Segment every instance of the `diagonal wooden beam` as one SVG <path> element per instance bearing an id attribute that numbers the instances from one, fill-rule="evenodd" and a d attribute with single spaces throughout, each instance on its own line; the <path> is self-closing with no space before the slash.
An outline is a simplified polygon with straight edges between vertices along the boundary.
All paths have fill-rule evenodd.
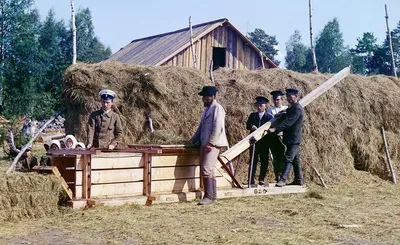
<path id="1" fill-rule="evenodd" d="M 218 158 L 223 167 L 230 161 L 231 161 L 246 150 L 251 146 L 250 140 L 253 139 L 257 141 L 267 134 L 267 130 L 270 128 L 271 124 L 278 120 L 274 118 L 266 123 L 246 137 L 237 143 L 228 150 L 221 154 Z M 342 80 L 350 74 L 350 67 L 346 67 L 338 73 L 323 83 L 300 100 L 299 103 L 304 107 L 319 97 L 336 84 Z M 230 172 L 228 168 L 224 168 L 232 178 L 234 182 L 238 184 L 238 181 L 234 178 L 232 173 Z"/>

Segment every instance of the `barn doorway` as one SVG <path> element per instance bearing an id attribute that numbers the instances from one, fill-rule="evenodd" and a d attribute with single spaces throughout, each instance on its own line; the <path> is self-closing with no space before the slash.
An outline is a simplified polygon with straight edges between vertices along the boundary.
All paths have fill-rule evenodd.
<path id="1" fill-rule="evenodd" d="M 226 63 L 226 48 L 223 48 L 213 47 L 213 70 L 215 70 L 221 67 L 225 67 Z"/>

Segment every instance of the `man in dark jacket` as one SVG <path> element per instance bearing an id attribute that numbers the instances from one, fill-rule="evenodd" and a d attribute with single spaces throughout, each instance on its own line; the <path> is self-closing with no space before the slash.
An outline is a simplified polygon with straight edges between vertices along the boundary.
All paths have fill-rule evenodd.
<path id="1" fill-rule="evenodd" d="M 298 185 L 303 185 L 302 171 L 299 150 L 299 146 L 302 140 L 302 128 L 304 113 L 302 106 L 297 102 L 298 96 L 298 90 L 294 88 L 287 88 L 286 93 L 287 100 L 291 106 L 286 110 L 286 115 L 284 120 L 278 125 L 274 128 L 270 128 L 268 131 L 272 133 L 276 133 L 283 132 L 283 142 L 286 146 L 286 151 L 284 159 L 284 170 L 281 177 L 276 186 L 280 187 L 284 186 L 290 171 L 291 165 L 293 165 L 295 178 L 291 184 Z"/>
<path id="2" fill-rule="evenodd" d="M 260 164 L 259 185 L 264 185 L 264 180 L 267 174 L 268 170 L 268 157 L 269 153 L 268 142 L 267 136 L 260 139 L 254 146 L 250 147 L 250 158 L 249 171 L 248 180 L 250 183 L 250 185 L 254 185 L 255 183 L 254 179 L 258 161 L 260 160 Z M 247 121 L 247 129 L 250 130 L 250 133 L 254 131 L 261 126 L 273 118 L 274 117 L 266 112 L 268 102 L 269 102 L 267 98 L 260 96 L 256 98 L 257 107 L 257 111 L 250 114 Z"/>
<path id="3" fill-rule="evenodd" d="M 114 99 L 116 96 L 115 92 L 108 90 L 101 90 L 99 94 L 101 97 L 102 109 L 92 112 L 89 118 L 87 125 L 87 148 L 91 148 L 92 146 L 96 148 L 107 148 L 113 150 L 117 146 L 121 139 L 123 130 L 120 117 L 117 113 L 112 111 L 112 107 L 114 103 Z"/>

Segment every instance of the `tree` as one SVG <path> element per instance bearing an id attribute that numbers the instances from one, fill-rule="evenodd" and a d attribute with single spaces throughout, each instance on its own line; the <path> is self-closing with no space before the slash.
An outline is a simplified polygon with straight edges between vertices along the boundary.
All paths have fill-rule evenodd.
<path id="1" fill-rule="evenodd" d="M 94 63 L 102 61 L 107 58 L 111 55 L 111 50 L 109 47 L 105 48 L 104 46 L 95 35 L 94 31 L 94 27 L 92 23 L 91 11 L 87 8 L 84 9 L 78 9 L 76 16 L 77 40 L 77 59 L 83 62 Z"/>
<path id="2" fill-rule="evenodd" d="M 356 45 L 355 49 L 351 49 L 351 53 L 353 54 L 353 67 L 354 71 L 363 75 L 368 75 L 373 74 L 377 67 L 373 67 L 372 61 L 375 54 L 378 48 L 378 46 L 376 43 L 377 40 L 371 32 L 367 32 L 363 33 L 363 37 L 357 39 L 358 43 Z"/>
<path id="3" fill-rule="evenodd" d="M 350 54 L 344 45 L 344 43 L 338 20 L 335 17 L 333 20 L 328 22 L 320 34 L 316 41 L 316 52 L 317 60 L 319 71 L 323 72 L 334 73 L 338 72 L 346 66 L 350 64 L 351 60 L 350 58 Z"/>
<path id="4" fill-rule="evenodd" d="M 266 55 L 279 67 L 280 61 L 276 60 L 275 57 L 278 53 L 278 51 L 276 48 L 277 44 L 278 46 L 278 41 L 277 41 L 275 36 L 271 36 L 265 33 L 265 31 L 261 29 L 256 29 L 252 32 L 248 33 L 247 38 L 259 49 Z"/>
<path id="5" fill-rule="evenodd" d="M 309 72 L 313 71 L 312 56 L 311 49 L 305 46 L 302 42 L 302 38 L 300 32 L 297 29 L 292 35 L 289 40 L 286 44 L 286 55 L 285 60 L 286 68 L 294 71 L 303 72 Z"/>

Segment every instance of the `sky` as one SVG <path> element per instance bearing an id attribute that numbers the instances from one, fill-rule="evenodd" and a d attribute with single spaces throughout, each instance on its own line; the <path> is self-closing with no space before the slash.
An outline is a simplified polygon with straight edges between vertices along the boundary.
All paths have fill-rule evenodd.
<path id="1" fill-rule="evenodd" d="M 125 46 L 135 39 L 176 30 L 188 27 L 188 17 L 191 16 L 193 25 L 222 18 L 226 18 L 244 34 L 258 28 L 263 29 L 267 34 L 277 36 L 279 53 L 277 59 L 281 61 L 281 67 L 284 67 L 285 44 L 297 28 L 303 37 L 303 43 L 309 45 L 309 27 L 308 0 L 223 0 L 214 1 L 210 0 L 193 1 L 175 0 L 148 0 L 144 1 L 124 0 L 107 1 L 103 0 L 75 0 L 75 8 L 89 8 L 91 12 L 96 34 L 105 45 L 110 47 L 113 53 Z M 385 38 L 386 28 L 384 4 L 387 4 L 389 15 L 389 26 L 392 30 L 400 20 L 400 16 L 395 14 L 400 10 L 400 0 L 313 0 L 313 30 L 315 38 L 321 31 L 326 23 L 336 17 L 339 21 L 345 44 L 354 47 L 364 32 L 373 32 L 379 43 Z M 35 0 L 35 5 L 43 20 L 51 8 L 55 11 L 57 19 L 62 19 L 69 23 L 71 12 L 71 0 Z"/>

